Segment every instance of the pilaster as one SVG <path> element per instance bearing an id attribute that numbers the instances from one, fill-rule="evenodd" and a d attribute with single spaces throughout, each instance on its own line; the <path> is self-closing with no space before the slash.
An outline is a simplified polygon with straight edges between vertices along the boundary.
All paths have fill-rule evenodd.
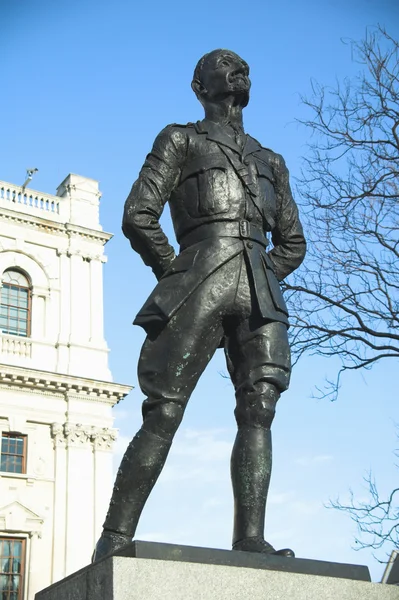
<path id="1" fill-rule="evenodd" d="M 69 360 L 69 339 L 71 324 L 71 286 L 70 261 L 66 250 L 57 250 L 58 261 L 59 265 L 59 271 L 60 289 L 63 292 L 59 294 L 59 303 L 58 326 L 59 334 L 56 346 L 57 350 L 57 371 L 61 373 L 67 373 Z"/>
<path id="2" fill-rule="evenodd" d="M 103 304 L 97 302 L 97 298 L 103 298 L 103 279 L 102 262 L 105 258 L 101 256 L 96 256 L 91 259 L 89 264 L 90 270 L 90 341 L 94 344 L 100 346 L 105 346 L 103 326 L 104 319 L 103 310 Z"/>
<path id="3" fill-rule="evenodd" d="M 67 550 L 66 545 L 66 518 L 67 496 L 66 484 L 67 482 L 67 468 L 66 441 L 63 424 L 54 422 L 51 426 L 51 431 L 54 447 L 54 489 L 53 516 L 52 565 L 52 581 L 56 581 L 61 579 L 66 576 L 66 563 L 65 559 Z"/>
<path id="4" fill-rule="evenodd" d="M 93 455 L 94 481 L 94 502 L 93 523 L 94 531 L 93 548 L 101 532 L 104 519 L 108 508 L 109 500 L 111 496 L 113 480 L 112 473 L 112 456 L 113 445 L 117 437 L 117 430 L 109 428 L 98 428 L 93 428 L 92 436 L 94 451 Z"/>
<path id="5" fill-rule="evenodd" d="M 115 429 L 81 424 L 68 421 L 63 424 L 53 422 L 51 429 L 55 452 L 54 532 L 53 567 L 53 580 L 57 580 L 81 567 L 83 561 L 88 561 L 101 528 L 109 499 L 112 485 L 112 449 L 117 433 Z"/>
<path id="6" fill-rule="evenodd" d="M 89 269 L 87 261 L 84 261 L 82 255 L 76 251 L 69 252 L 70 266 L 70 292 L 71 296 L 70 311 L 70 333 L 69 340 L 70 344 L 77 343 L 87 343 L 89 339 L 90 315 L 89 305 L 90 301 Z"/>

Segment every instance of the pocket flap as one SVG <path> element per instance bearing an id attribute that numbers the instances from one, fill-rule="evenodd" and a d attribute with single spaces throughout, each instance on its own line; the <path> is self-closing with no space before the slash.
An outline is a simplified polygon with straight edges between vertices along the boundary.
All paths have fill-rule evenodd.
<path id="1" fill-rule="evenodd" d="M 189 248 L 180 253 L 175 259 L 165 274 L 164 277 L 177 273 L 181 272 L 185 272 L 190 269 L 193 265 L 195 261 L 198 254 L 198 250 L 193 250 Z"/>
<path id="2" fill-rule="evenodd" d="M 226 170 L 229 166 L 226 158 L 223 154 L 219 153 L 213 153 L 201 156 L 200 156 L 189 162 L 183 169 L 180 182 L 182 182 L 189 177 L 196 174 L 204 172 L 211 169 L 219 169 Z"/>

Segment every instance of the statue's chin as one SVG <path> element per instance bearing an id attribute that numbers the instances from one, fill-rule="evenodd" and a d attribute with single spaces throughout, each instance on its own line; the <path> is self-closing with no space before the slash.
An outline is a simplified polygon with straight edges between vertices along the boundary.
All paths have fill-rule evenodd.
<path id="1" fill-rule="evenodd" d="M 250 96 L 249 95 L 249 89 L 247 90 L 234 91 L 235 99 L 235 105 L 237 106 L 241 106 L 242 108 L 246 107 L 249 101 Z"/>
<path id="2" fill-rule="evenodd" d="M 229 88 L 231 93 L 236 97 L 236 105 L 244 107 L 248 104 L 249 100 L 250 83 L 248 79 L 240 77 L 230 82 Z"/>
<path id="3" fill-rule="evenodd" d="M 200 100 L 204 106 L 209 103 L 214 103 L 223 102 L 227 98 L 233 98 L 234 105 L 244 107 L 248 105 L 249 99 L 249 92 L 250 86 L 242 86 L 234 88 L 232 85 L 230 88 L 216 95 L 216 94 L 211 97 L 207 96 Z"/>

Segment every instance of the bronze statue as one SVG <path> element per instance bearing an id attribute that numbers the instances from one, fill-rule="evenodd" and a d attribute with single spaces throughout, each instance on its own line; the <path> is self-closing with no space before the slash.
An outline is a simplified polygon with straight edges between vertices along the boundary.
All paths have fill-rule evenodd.
<path id="1" fill-rule="evenodd" d="M 243 132 L 242 109 L 248 104 L 250 85 L 248 64 L 230 50 L 215 50 L 201 58 L 195 69 L 192 88 L 205 109 L 205 119 L 195 123 L 168 125 L 158 136 L 126 201 L 122 228 L 132 247 L 152 269 L 159 282 L 133 322 L 145 328 L 147 335 L 138 364 L 138 376 L 141 389 L 147 397 L 143 404 L 143 425 L 128 447 L 118 472 L 103 532 L 97 544 L 93 560 L 101 558 L 131 541 L 144 505 L 164 465 L 175 433 L 183 417 L 185 408 L 200 376 L 218 347 L 223 347 L 236 395 L 235 414 L 238 430 L 232 453 L 231 472 L 235 505 L 233 549 L 294 556 L 292 549 L 276 550 L 264 538 L 265 509 L 272 463 L 271 426 L 280 394 L 288 388 L 291 366 L 287 334 L 288 320 L 287 309 L 278 283 L 299 266 L 305 255 L 305 240 L 289 184 L 289 176 L 283 158 Z M 160 226 L 159 219 L 166 202 L 170 204 L 172 219 L 180 253 L 176 256 Z M 273 247 L 266 252 L 270 232 Z"/>

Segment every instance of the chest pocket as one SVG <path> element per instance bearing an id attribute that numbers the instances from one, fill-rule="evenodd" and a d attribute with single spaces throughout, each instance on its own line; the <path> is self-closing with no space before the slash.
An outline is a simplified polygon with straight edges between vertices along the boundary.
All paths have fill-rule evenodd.
<path id="1" fill-rule="evenodd" d="M 276 199 L 274 185 L 273 181 L 274 181 L 273 173 L 269 165 L 256 159 L 256 167 L 258 178 L 258 183 L 261 195 L 263 207 L 264 207 L 264 217 L 269 227 L 269 231 L 273 229 L 275 225 L 276 207 Z"/>
<path id="2" fill-rule="evenodd" d="M 225 213 L 229 210 L 230 204 L 230 197 L 228 173 L 228 169 L 229 165 L 225 156 L 219 153 L 211 153 L 207 155 L 199 156 L 187 164 L 183 170 L 180 181 L 180 185 L 184 186 L 184 194 L 186 198 L 185 206 L 187 211 L 191 217 L 214 215 Z"/>

